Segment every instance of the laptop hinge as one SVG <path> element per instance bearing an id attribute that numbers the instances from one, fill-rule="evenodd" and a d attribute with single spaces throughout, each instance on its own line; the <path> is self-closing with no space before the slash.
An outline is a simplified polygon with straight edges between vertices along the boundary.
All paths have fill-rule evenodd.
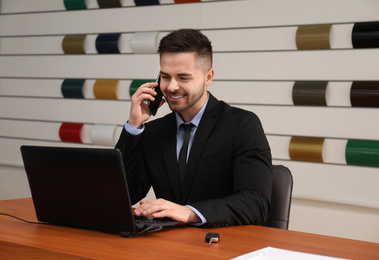
<path id="1" fill-rule="evenodd" d="M 123 237 L 131 238 L 133 234 L 133 232 L 123 231 L 122 230 L 120 234 L 122 238 Z"/>

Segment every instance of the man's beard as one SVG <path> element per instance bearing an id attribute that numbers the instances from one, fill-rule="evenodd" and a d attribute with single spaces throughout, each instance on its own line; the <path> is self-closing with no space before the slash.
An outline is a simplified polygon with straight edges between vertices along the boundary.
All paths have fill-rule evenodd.
<path id="1" fill-rule="evenodd" d="M 191 98 L 188 103 L 185 107 L 181 107 L 175 106 L 175 107 L 170 104 L 170 102 L 168 102 L 168 104 L 170 108 L 173 112 L 180 113 L 192 107 L 201 99 L 204 94 L 205 86 L 205 81 L 203 83 L 203 87 L 197 93 L 196 92 L 194 96 L 190 97 L 187 94 L 186 96 L 187 98 Z M 166 100 L 168 100 L 167 97 Z"/>

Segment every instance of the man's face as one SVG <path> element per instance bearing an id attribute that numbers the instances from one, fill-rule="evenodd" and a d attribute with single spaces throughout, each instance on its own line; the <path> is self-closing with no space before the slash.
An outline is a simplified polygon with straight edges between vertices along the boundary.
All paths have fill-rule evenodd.
<path id="1" fill-rule="evenodd" d="M 160 60 L 161 70 L 161 90 L 172 111 L 180 113 L 185 121 L 191 120 L 197 113 L 205 103 L 207 99 L 207 87 L 212 82 L 214 73 L 213 70 L 208 68 L 203 58 L 196 57 L 194 53 L 163 53 Z"/>

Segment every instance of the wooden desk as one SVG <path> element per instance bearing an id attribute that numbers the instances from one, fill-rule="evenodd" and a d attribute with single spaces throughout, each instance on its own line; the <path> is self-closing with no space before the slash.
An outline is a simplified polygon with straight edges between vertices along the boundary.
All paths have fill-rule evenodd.
<path id="1" fill-rule="evenodd" d="M 9 217 L 0 215 L 0 259 L 199 259 L 228 259 L 269 246 L 279 248 L 310 253 L 352 259 L 379 259 L 379 244 L 318 235 L 257 226 L 238 226 L 219 228 L 200 228 L 185 226 L 173 228 L 153 233 L 138 236 L 131 238 L 123 238 L 117 235 L 101 233 L 78 229 L 57 226 L 29 224 Z M 32 199 L 24 199 L 0 201 L 0 212 L 11 214 L 30 221 L 36 221 Z M 221 237 L 219 243 L 210 245 L 205 242 L 205 237 L 208 232 L 218 232 Z"/>

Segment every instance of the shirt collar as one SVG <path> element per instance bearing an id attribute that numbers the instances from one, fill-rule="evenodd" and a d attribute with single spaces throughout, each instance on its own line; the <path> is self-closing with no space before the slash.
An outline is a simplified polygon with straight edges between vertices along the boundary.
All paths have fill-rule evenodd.
<path id="1" fill-rule="evenodd" d="M 203 106 L 193 119 L 192 119 L 190 123 L 192 123 L 197 128 L 203 115 L 209 99 L 209 95 L 207 91 L 207 99 L 204 105 Z M 178 131 L 181 124 L 185 123 L 179 114 L 175 112 L 176 119 L 177 125 L 177 131 Z"/>

